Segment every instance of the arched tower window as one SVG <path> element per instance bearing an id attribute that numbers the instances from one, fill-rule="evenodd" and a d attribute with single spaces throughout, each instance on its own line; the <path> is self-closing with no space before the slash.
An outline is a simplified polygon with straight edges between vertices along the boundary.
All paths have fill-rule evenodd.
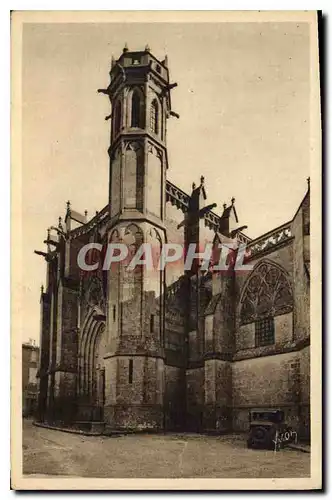
<path id="1" fill-rule="evenodd" d="M 143 119 L 142 113 L 143 105 L 141 93 L 140 94 L 139 90 L 135 89 L 133 92 L 132 96 L 131 109 L 131 127 L 136 127 L 143 128 Z"/>
<path id="2" fill-rule="evenodd" d="M 115 107 L 114 115 L 115 113 L 114 122 L 114 136 L 116 136 L 119 134 L 121 126 L 122 114 L 122 110 L 121 103 L 122 102 L 118 101 Z"/>
<path id="3" fill-rule="evenodd" d="M 153 133 L 158 134 L 158 126 L 159 112 L 158 103 L 156 99 L 154 99 L 151 104 L 150 113 L 150 129 Z"/>

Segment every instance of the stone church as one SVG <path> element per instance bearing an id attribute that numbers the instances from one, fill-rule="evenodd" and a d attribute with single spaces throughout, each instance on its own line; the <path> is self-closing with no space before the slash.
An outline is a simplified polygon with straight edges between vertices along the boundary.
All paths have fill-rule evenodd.
<path id="1" fill-rule="evenodd" d="M 248 410 L 255 407 L 278 408 L 285 410 L 286 421 L 303 436 L 310 437 L 310 335 L 309 310 L 310 276 L 310 184 L 297 211 L 282 225 L 253 240 L 244 233 L 246 226 L 240 225 L 234 198 L 217 213 L 213 211 L 215 204 L 207 204 L 207 190 L 203 177 L 192 185 L 192 193 L 186 193 L 167 179 L 168 159 L 166 141 L 167 119 L 178 116 L 171 108 L 171 90 L 177 85 L 170 82 L 167 57 L 159 61 L 146 46 L 145 51 L 131 51 L 125 46 L 119 60 L 112 59 L 109 87 L 98 91 L 108 97 L 111 104 L 109 158 L 109 202 L 90 220 L 67 203 L 66 218 L 48 229 L 44 250 L 35 252 L 45 258 L 47 265 L 46 283 L 41 293 L 41 326 L 39 380 L 39 420 L 43 422 L 124 430 L 183 430 L 193 432 L 218 432 L 243 431 L 248 428 Z M 97 263 L 95 272 L 83 272 L 77 264 L 78 251 L 87 243 L 100 243 L 104 249 L 107 243 L 129 241 L 131 250 L 135 250 L 143 243 L 150 243 L 157 256 L 166 242 L 179 243 L 186 249 L 191 242 L 199 249 L 210 242 L 215 249 L 232 241 L 246 246 L 245 263 L 247 270 L 230 265 L 226 272 L 213 272 L 210 267 L 204 270 L 198 257 L 188 271 L 184 269 L 183 260 L 167 265 L 165 270 L 139 268 L 132 272 L 120 263 L 105 271 L 98 264 L 98 252 L 90 252 L 90 262 Z"/>

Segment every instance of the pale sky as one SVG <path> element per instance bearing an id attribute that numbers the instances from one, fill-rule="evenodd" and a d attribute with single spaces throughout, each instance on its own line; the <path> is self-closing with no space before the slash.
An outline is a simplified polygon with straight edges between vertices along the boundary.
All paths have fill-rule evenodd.
<path id="1" fill-rule="evenodd" d="M 234 197 L 240 224 L 248 225 L 247 235 L 255 237 L 291 219 L 306 191 L 309 168 L 309 29 L 306 23 L 280 23 L 118 24 L 25 24 L 23 32 L 22 92 L 23 96 L 23 251 L 24 255 L 22 340 L 33 338 L 39 341 L 39 308 L 40 286 L 45 282 L 46 262 L 33 253 L 34 249 L 44 250 L 45 230 L 65 214 L 66 200 L 71 200 L 73 209 L 92 215 L 107 204 L 109 165 L 107 150 L 109 146 L 110 122 L 103 119 L 110 113 L 109 99 L 96 91 L 108 85 L 111 56 L 119 57 L 126 41 L 130 50 L 142 50 L 148 42 L 153 54 L 161 61 L 168 54 L 171 81 L 179 84 L 172 92 L 172 109 L 180 115 L 180 119 L 170 118 L 168 124 L 169 179 L 188 193 L 194 180 L 198 184 L 200 175 L 204 175 L 209 203 L 217 202 L 216 213 L 221 213 L 223 203 Z"/>

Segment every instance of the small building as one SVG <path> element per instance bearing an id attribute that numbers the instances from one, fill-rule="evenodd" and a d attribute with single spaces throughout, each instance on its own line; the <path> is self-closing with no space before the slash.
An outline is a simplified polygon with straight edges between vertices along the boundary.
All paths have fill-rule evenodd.
<path id="1" fill-rule="evenodd" d="M 22 411 L 24 417 L 33 416 L 37 408 L 37 396 L 38 390 L 37 377 L 37 371 L 39 359 L 39 347 L 35 345 L 35 341 L 30 339 L 28 342 L 22 344 Z"/>

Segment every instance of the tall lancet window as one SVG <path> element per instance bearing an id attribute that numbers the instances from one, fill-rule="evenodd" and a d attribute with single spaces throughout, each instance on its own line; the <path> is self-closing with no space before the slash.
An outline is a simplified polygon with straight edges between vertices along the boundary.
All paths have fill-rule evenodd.
<path id="1" fill-rule="evenodd" d="M 131 127 L 142 127 L 141 112 L 141 96 L 138 90 L 134 90 L 132 97 L 131 119 Z"/>
<path id="2" fill-rule="evenodd" d="M 115 112 L 114 110 L 115 115 L 114 120 L 114 136 L 116 136 L 119 134 L 121 126 L 122 114 L 121 103 L 122 102 L 118 101 L 115 107 Z"/>
<path id="3" fill-rule="evenodd" d="M 156 99 L 154 99 L 151 104 L 150 113 L 150 129 L 153 133 L 158 134 L 158 124 L 159 114 L 158 103 Z"/>

